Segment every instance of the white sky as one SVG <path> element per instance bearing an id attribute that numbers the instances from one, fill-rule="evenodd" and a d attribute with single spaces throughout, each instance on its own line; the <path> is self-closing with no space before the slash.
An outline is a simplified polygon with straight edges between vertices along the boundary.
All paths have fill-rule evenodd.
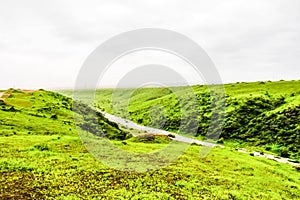
<path id="1" fill-rule="evenodd" d="M 204 84 L 206 81 L 202 74 L 195 70 L 192 66 L 182 59 L 170 53 L 160 51 L 152 50 L 142 50 L 132 53 L 128 54 L 120 58 L 111 65 L 103 75 L 99 77 L 98 87 L 113 87 L 117 85 L 113 83 L 118 83 L 118 86 L 123 87 L 138 87 L 144 84 L 150 87 L 151 86 L 166 86 L 166 84 L 171 85 L 182 85 L 182 81 L 184 80 L 185 84 L 194 85 L 200 83 Z M 174 72 L 182 77 L 181 81 L 167 73 L 165 73 L 169 71 L 163 70 L 157 71 L 157 73 L 153 72 L 152 75 L 156 76 L 159 72 L 164 80 L 157 82 L 157 77 L 153 77 L 152 82 L 148 82 L 148 80 L 145 76 L 149 76 L 146 71 L 141 71 L 144 75 L 140 75 L 139 73 L 135 74 L 136 67 L 142 67 L 146 65 L 150 65 L 154 63 L 163 67 L 167 67 L 171 68 Z M 131 79 L 122 80 L 128 76 L 129 74 Z M 142 83 L 142 84 L 137 84 L 137 82 Z M 147 81 L 143 81 L 143 79 L 147 80 Z"/>
<path id="2" fill-rule="evenodd" d="M 65 0 L 8 0 L 10 1 L 0 0 L 0 88 L 5 89 L 10 87 L 23 88 L 73 88 L 79 70 L 87 56 L 100 44 L 111 37 L 120 33 L 140 28 L 160 28 L 169 29 L 184 34 L 202 46 L 214 62 L 224 82 L 290 79 L 300 79 L 300 0 L 191 0 L 187 1 L 173 0 L 125 0 L 119 1 L 109 0 L 105 1 L 93 0 L 87 1 Z M 115 74 L 116 78 L 121 74 Z"/>

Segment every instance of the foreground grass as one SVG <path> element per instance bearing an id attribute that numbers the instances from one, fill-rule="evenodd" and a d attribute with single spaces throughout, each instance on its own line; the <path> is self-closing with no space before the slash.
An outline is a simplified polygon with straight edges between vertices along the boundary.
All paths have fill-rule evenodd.
<path id="1" fill-rule="evenodd" d="M 72 108 L 73 103 L 70 99 L 52 92 L 42 91 L 26 92 L 12 89 L 6 91 L 1 102 L 0 113 L 1 118 L 0 125 L 0 199 L 300 199 L 300 173 L 291 166 L 260 158 L 252 157 L 246 154 L 239 153 L 229 147 L 222 149 L 215 148 L 206 158 L 199 158 L 201 147 L 192 145 L 179 159 L 158 170 L 145 173 L 138 173 L 126 171 L 118 171 L 108 167 L 96 160 L 87 150 L 77 135 Z M 165 147 L 168 143 L 144 143 L 134 138 L 123 141 L 111 141 L 125 151 L 144 153 L 149 153 Z M 117 125 L 105 120 L 100 114 L 98 121 L 107 129 L 107 135 L 118 136 L 135 130 L 121 130 Z M 77 113 L 82 120 L 82 127 L 92 131 L 95 124 L 82 112 Z M 84 111 L 89 110 L 83 103 L 80 107 Z M 139 93 L 146 98 L 148 94 Z M 298 95 L 290 97 L 294 100 Z M 136 103 L 143 98 L 137 98 Z"/>
<path id="2" fill-rule="evenodd" d="M 111 169 L 102 164 L 89 154 L 80 140 L 77 136 L 41 135 L 14 135 L 16 136 L 0 137 L 0 199 L 7 199 L 114 199 L 255 199 L 300 199 L 300 173 L 293 169 L 290 165 L 282 164 L 240 153 L 230 148 L 220 149 L 216 148 L 205 158 L 199 158 L 199 151 L 201 147 L 192 145 L 180 159 L 161 169 L 145 173 L 124 172 Z M 129 151 L 150 152 L 161 147 L 166 144 L 149 144 L 133 142 L 128 139 L 126 146 L 121 142 L 114 141 L 114 144 Z"/>

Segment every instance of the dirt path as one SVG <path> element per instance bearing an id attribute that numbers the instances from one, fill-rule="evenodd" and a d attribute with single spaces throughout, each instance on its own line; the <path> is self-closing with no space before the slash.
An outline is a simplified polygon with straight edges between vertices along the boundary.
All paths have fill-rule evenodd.
<path id="1" fill-rule="evenodd" d="M 298 163 L 292 162 L 292 160 L 288 158 L 281 157 L 270 154 L 267 154 L 263 153 L 263 154 L 259 152 L 250 152 L 245 149 L 238 149 L 239 152 L 251 154 L 252 156 L 265 158 L 276 161 L 276 162 L 285 163 L 295 166 L 299 166 L 300 164 Z"/>
<path id="2" fill-rule="evenodd" d="M 148 133 L 157 134 L 168 135 L 170 134 L 174 136 L 175 137 L 169 137 L 173 140 L 188 143 L 192 144 L 193 143 L 204 146 L 215 147 L 217 146 L 223 148 L 223 146 L 222 145 L 218 145 L 213 143 L 207 142 L 202 141 L 187 137 L 174 133 L 163 130 L 150 127 L 143 126 L 139 125 L 132 121 L 115 116 L 102 111 L 98 110 L 99 111 L 109 120 L 124 126 L 128 128 L 134 128 L 132 129 L 143 131 Z"/>
<path id="3" fill-rule="evenodd" d="M 143 131 L 148 133 L 157 134 L 169 135 L 170 134 L 174 135 L 175 137 L 170 139 L 182 142 L 189 143 L 195 143 L 204 146 L 214 147 L 218 146 L 219 147 L 224 148 L 224 146 L 215 144 L 214 143 L 206 142 L 190 138 L 170 132 L 163 130 L 139 125 L 129 120 L 121 118 L 99 110 L 96 110 L 103 114 L 109 120 L 124 126 L 130 128 Z M 300 164 L 298 163 L 292 162 L 291 159 L 287 158 L 280 157 L 269 154 L 262 154 L 258 152 L 250 152 L 246 150 L 248 149 L 238 149 L 239 152 L 251 154 L 253 156 L 265 158 L 276 161 L 276 162 L 285 163 L 295 166 L 299 166 Z"/>

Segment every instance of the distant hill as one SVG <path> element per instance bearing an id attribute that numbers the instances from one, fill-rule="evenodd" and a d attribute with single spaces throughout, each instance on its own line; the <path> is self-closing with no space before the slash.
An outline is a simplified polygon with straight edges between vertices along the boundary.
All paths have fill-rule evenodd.
<path id="1" fill-rule="evenodd" d="M 300 158 L 300 81 L 280 81 L 274 82 L 268 81 L 264 82 L 237 83 L 224 85 L 226 93 L 226 106 L 225 121 L 221 137 L 228 141 L 236 141 L 250 145 L 263 147 L 268 150 L 286 157 Z M 171 131 L 177 131 L 180 125 L 181 113 L 181 109 L 179 101 L 172 92 L 173 88 L 142 88 L 138 89 L 118 89 L 113 92 L 113 103 L 111 99 L 112 89 L 97 90 L 96 95 L 96 104 L 98 107 L 116 115 L 131 119 L 136 122 L 145 125 L 159 127 Z M 199 126 L 197 133 L 197 137 L 204 137 L 210 124 L 211 118 L 211 98 L 207 87 L 203 85 L 192 86 L 199 103 Z M 190 88 L 188 87 L 177 87 L 176 90 L 184 96 Z M 184 109 L 193 114 L 193 108 L 188 109 L 190 105 L 188 99 L 184 104 Z M 216 129 L 221 128 L 216 125 Z M 125 108 L 129 103 L 128 109 Z M 150 115 L 153 111 L 155 114 Z"/>

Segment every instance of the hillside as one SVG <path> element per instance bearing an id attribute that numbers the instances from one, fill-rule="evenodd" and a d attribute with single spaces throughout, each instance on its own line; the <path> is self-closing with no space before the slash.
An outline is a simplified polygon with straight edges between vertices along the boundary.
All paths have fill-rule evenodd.
<path id="1" fill-rule="evenodd" d="M 203 147 L 196 145 L 191 145 L 187 151 L 177 160 L 163 168 L 145 173 L 140 173 L 114 170 L 102 164 L 89 153 L 78 136 L 74 125 L 71 99 L 56 93 L 47 91 L 23 91 L 10 89 L 5 91 L 1 100 L 0 151 L 0 199 L 300 199 L 300 172 L 291 166 L 262 158 L 253 157 L 248 154 L 240 153 L 230 147 L 213 149 L 206 158 L 199 158 L 199 152 Z M 112 137 L 112 143 L 119 148 L 130 152 L 141 153 L 150 153 L 165 147 L 165 141 L 145 142 L 136 138 L 121 140 L 119 136 L 126 137 L 125 133 L 114 124 L 104 119 L 101 114 L 98 114 L 98 121 L 105 125 L 107 130 L 106 135 Z M 75 114 L 85 119 L 86 125 L 81 125 L 92 131 L 95 124 L 85 114 L 90 108 L 83 104 L 79 104 Z"/>
<path id="2" fill-rule="evenodd" d="M 73 102 L 71 98 L 66 97 L 60 94 L 48 91 L 41 90 L 37 91 L 26 91 L 11 89 L 10 90 L 2 91 L 2 97 L 0 100 L 0 114 L 1 118 L 0 127 L 0 135 L 4 136 L 19 135 L 78 135 L 74 122 L 74 116 L 78 121 L 78 126 L 84 131 L 99 135 L 102 131 L 100 130 L 98 125 L 100 124 L 107 131 L 102 135 L 110 139 L 126 139 L 126 134 L 119 129 L 117 124 L 109 121 L 103 117 L 101 113 L 97 113 L 87 106 L 79 102 Z M 98 118 L 97 120 L 91 119 L 94 115 L 96 114 Z M 75 114 L 73 111 L 73 103 L 77 105 L 74 106 Z"/>
<path id="3" fill-rule="evenodd" d="M 300 153 L 300 81 L 283 81 L 269 82 L 257 82 L 228 84 L 224 85 L 226 93 L 226 109 L 224 126 L 220 137 L 225 139 L 225 143 L 234 143 L 238 146 L 255 146 L 273 152 L 282 156 L 299 159 Z M 194 113 L 188 98 L 182 108 L 177 98 L 171 90 L 172 88 L 141 88 L 136 90 L 130 89 L 118 89 L 113 92 L 113 98 L 111 98 L 112 90 L 110 89 L 97 90 L 96 95 L 96 106 L 115 115 L 130 119 L 141 124 L 161 128 L 170 131 L 177 131 L 180 125 L 180 120 L 182 115 L 181 110 L 186 110 L 186 115 Z M 196 136 L 202 138 L 206 135 L 211 119 L 211 99 L 207 86 L 193 86 L 194 92 L 198 99 L 199 103 L 199 126 Z M 188 87 L 177 87 L 176 90 L 181 92 L 183 97 L 187 92 Z M 221 128 L 215 125 L 215 129 Z M 193 124 L 193 120 L 189 123 Z"/>

